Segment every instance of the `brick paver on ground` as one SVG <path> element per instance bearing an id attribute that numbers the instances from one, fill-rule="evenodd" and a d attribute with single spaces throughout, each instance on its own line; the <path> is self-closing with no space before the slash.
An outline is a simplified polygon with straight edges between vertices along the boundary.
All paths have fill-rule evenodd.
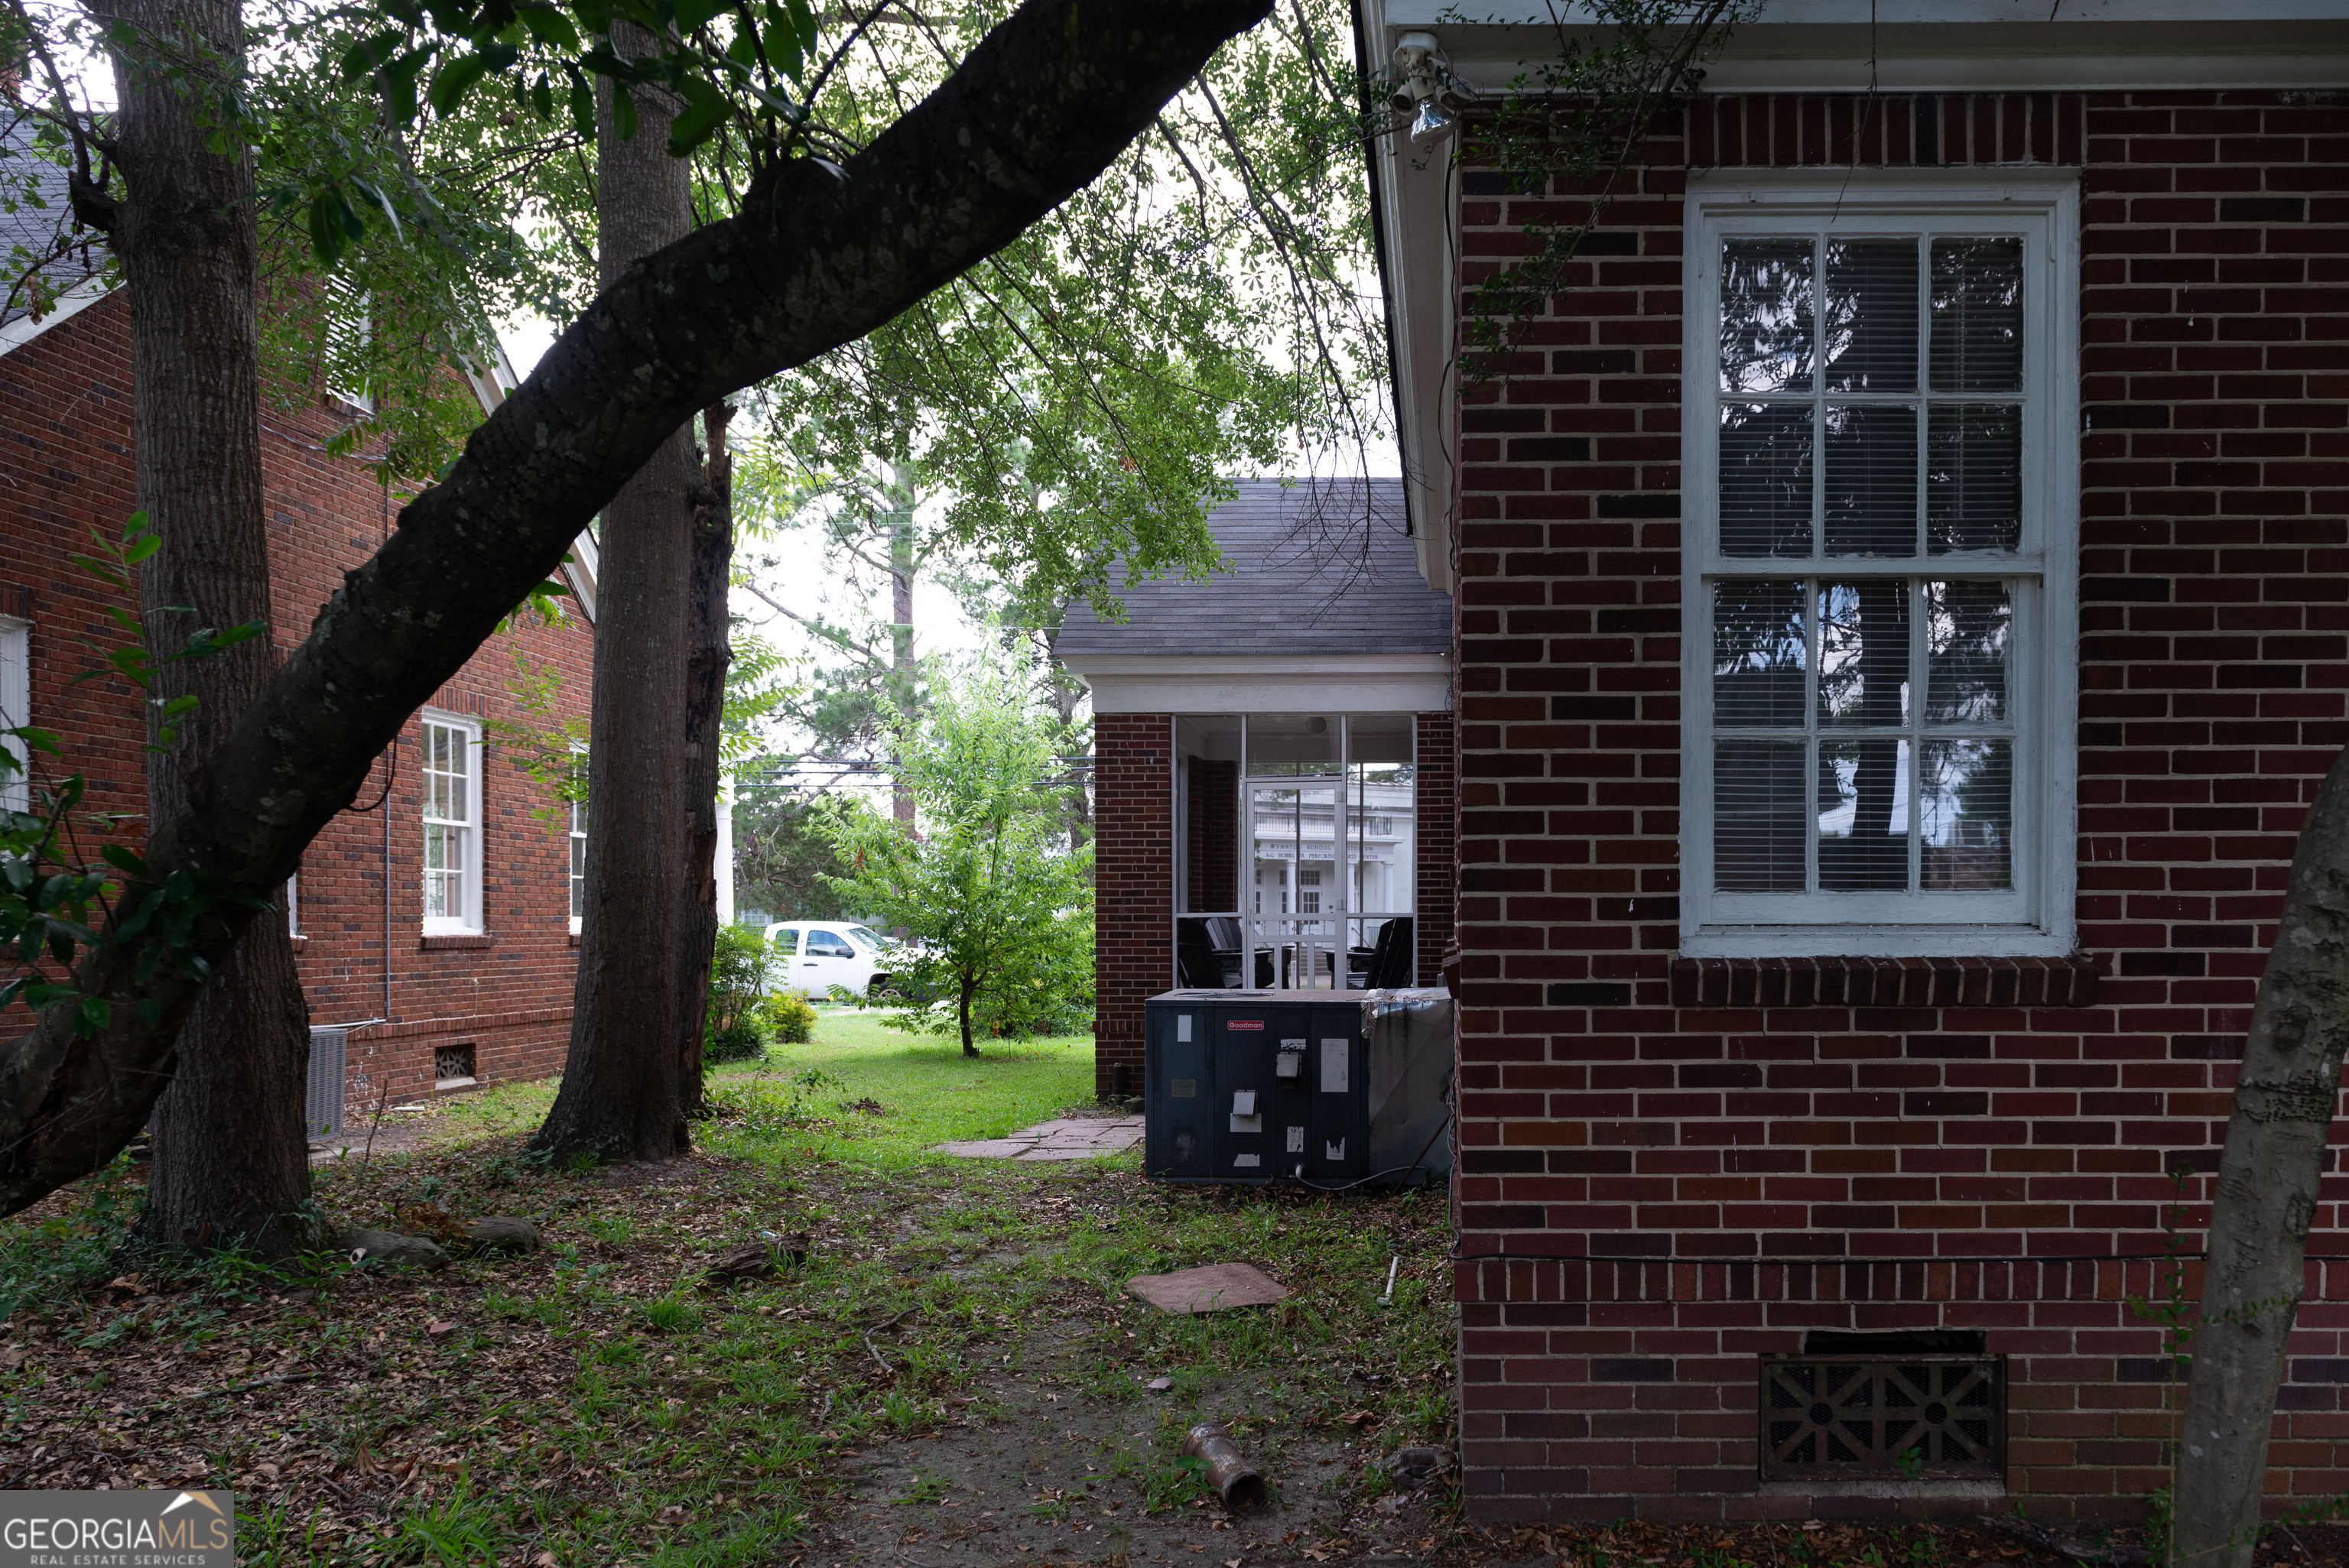
<path id="1" fill-rule="evenodd" d="M 1058 1119 L 1021 1129 L 999 1139 L 948 1142 L 935 1146 L 939 1152 L 968 1158 L 1056 1161 L 1082 1160 L 1121 1152 L 1138 1144 L 1143 1134 L 1143 1117 Z"/>

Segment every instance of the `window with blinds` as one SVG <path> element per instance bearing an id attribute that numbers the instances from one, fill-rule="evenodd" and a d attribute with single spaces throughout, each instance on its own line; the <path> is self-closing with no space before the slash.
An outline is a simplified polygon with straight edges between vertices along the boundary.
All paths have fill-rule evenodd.
<path id="1" fill-rule="evenodd" d="M 2072 442 L 2070 346 L 2051 300 L 2057 201 L 1934 211 L 1853 193 L 1826 204 L 1800 188 L 1782 207 L 1692 196 L 1687 469 L 1683 947 L 1702 952 L 1959 951 L 2044 947 L 2067 927 L 2068 877 L 2050 872 L 2057 838 L 2068 858 L 2069 742 L 2048 726 L 2073 700 L 2049 688 L 2050 627 L 2070 634 L 2070 514 L 2053 476 Z"/>

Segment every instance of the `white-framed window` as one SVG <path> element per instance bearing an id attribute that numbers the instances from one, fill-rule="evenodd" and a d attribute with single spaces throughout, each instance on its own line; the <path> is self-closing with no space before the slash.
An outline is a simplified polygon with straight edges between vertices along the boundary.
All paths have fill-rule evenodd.
<path id="1" fill-rule="evenodd" d="M 2002 170 L 1886 178 L 1838 170 L 1693 181 L 1689 199 L 1684 303 L 1682 951 L 1693 955 L 2062 955 L 2074 940 L 2077 504 L 2076 179 Z"/>
<path id="2" fill-rule="evenodd" d="M 0 617 L 0 729 L 30 726 L 29 623 L 14 617 Z M 30 810 L 29 749 L 20 738 L 11 736 L 0 738 L 0 744 L 16 762 L 0 783 L 0 807 L 14 810 Z"/>
<path id="3" fill-rule="evenodd" d="M 573 798 L 569 803 L 568 864 L 569 930 L 575 934 L 583 930 L 585 887 L 586 836 L 586 801 L 579 797 L 585 794 L 587 774 L 587 756 L 574 748 L 573 762 Z"/>
<path id="4" fill-rule="evenodd" d="M 427 712 L 422 720 L 423 779 L 423 928 L 426 934 L 474 934 L 483 930 L 481 877 L 481 748 L 480 727 L 475 721 L 451 715 Z"/>

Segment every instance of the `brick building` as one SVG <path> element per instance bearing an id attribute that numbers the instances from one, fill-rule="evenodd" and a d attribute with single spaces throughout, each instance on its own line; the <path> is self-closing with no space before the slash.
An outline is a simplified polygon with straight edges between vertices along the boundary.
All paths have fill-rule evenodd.
<path id="1" fill-rule="evenodd" d="M 1457 600 L 1460 1378 L 1464 1491 L 1482 1518 L 1795 1517 L 2026 1504 L 2031 1515 L 2127 1515 L 2166 1481 L 2163 1336 L 2124 1301 L 2153 1291 L 2177 1171 L 2190 1254 L 2297 827 L 2349 726 L 2349 104 L 2339 92 L 2349 5 L 1819 0 L 1764 7 L 1606 190 L 1494 162 L 1479 124 L 1560 47 L 1546 7 L 1503 7 L 1476 26 L 1433 0 L 1362 0 L 1361 44 L 1378 64 L 1427 57 L 1460 126 L 1449 139 L 1372 153 L 1412 525 L 1424 574 Z M 2270 1459 L 2278 1506 L 2349 1485 L 2349 1244 L 2330 1181 Z M 1589 221 L 1568 285 L 1536 311 L 1506 358 L 1461 382 L 1454 355 L 1476 287 L 1554 226 Z"/>
<path id="2" fill-rule="evenodd" d="M 311 844 L 292 889 L 297 959 L 315 1031 L 347 1026 L 345 1093 L 354 1115 L 432 1091 L 558 1072 L 567 1045 L 574 970 L 572 817 L 529 777 L 483 742 L 483 722 L 525 717 L 512 691 L 521 661 L 561 676 L 552 717 L 586 715 L 592 672 L 592 630 L 576 614 L 556 628 L 524 623 L 492 639 L 411 722 L 378 764 L 359 799 Z M 14 723 L 32 722 L 62 737 L 58 770 L 88 775 L 87 810 L 140 817 L 145 810 L 143 717 L 136 690 L 117 678 L 72 684 L 121 638 L 107 614 L 114 592 L 67 560 L 89 550 L 91 530 L 113 538 L 133 511 L 129 294 L 92 279 L 70 286 L 57 309 L 36 321 L 21 312 L 0 321 L 0 700 Z M 262 432 L 273 577 L 273 641 L 281 651 L 297 644 L 329 595 L 386 538 L 405 493 L 378 482 L 364 456 L 333 457 L 326 445 L 356 414 L 338 398 L 316 396 L 290 412 L 264 401 Z M 583 537 L 572 604 L 593 614 L 593 543 Z M 486 378 L 475 389 L 489 407 L 502 392 Z M 313 1078 L 313 1105 L 336 1097 Z"/>
<path id="3" fill-rule="evenodd" d="M 1208 520 L 1230 571 L 1201 582 L 1176 579 L 1123 584 L 1124 621 L 1106 624 L 1081 605 L 1068 614 L 1054 652 L 1089 684 L 1095 715 L 1096 1068 L 1100 1093 L 1141 1092 L 1143 999 L 1180 985 L 1331 986 L 1433 983 L 1451 932 L 1451 605 L 1417 573 L 1397 481 L 1249 481 Z"/>

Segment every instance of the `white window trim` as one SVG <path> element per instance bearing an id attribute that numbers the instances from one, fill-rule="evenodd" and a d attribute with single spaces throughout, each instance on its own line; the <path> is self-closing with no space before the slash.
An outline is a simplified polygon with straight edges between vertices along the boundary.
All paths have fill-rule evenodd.
<path id="1" fill-rule="evenodd" d="M 571 934 L 577 935 L 584 932 L 585 856 L 581 855 L 582 874 L 578 879 L 582 890 L 581 913 L 569 914 L 573 877 L 570 869 L 570 858 L 575 841 L 584 841 L 586 835 L 580 825 L 580 802 L 574 799 L 568 801 L 570 820 L 565 840 L 565 885 L 568 930 Z M 585 748 L 574 745 L 570 751 L 574 759 L 585 756 Z"/>
<path id="2" fill-rule="evenodd" d="M 2077 171 L 2000 169 L 1888 175 L 1836 169 L 1812 171 L 1718 171 L 1692 176 L 1685 211 L 1682 469 L 1682 954 L 1693 957 L 1830 956 L 2062 957 L 2075 948 L 2076 861 L 2079 292 Z M 2003 232 L 2023 234 L 2038 259 L 2026 273 L 2023 539 L 2017 556 L 1999 558 L 2037 572 L 2038 590 L 2017 594 L 2023 653 L 2015 661 L 2016 895 L 1996 920 L 1902 921 L 1917 894 L 1811 894 L 1823 904 L 1818 921 L 1740 922 L 1719 910 L 1712 887 L 1713 830 L 1710 579 L 1751 573 L 1759 562 L 1714 554 L 1714 381 L 1718 349 L 1718 255 L 1723 236 L 1799 224 L 1833 234 L 1949 221 L 1993 223 Z M 1836 560 L 1831 572 L 1866 573 L 1870 562 Z M 1944 558 L 1960 573 L 1966 557 Z"/>
<path id="3" fill-rule="evenodd" d="M 30 677 L 30 623 L 16 616 L 0 616 L 0 728 L 26 727 L 32 723 Z M 18 766 L 0 788 L 0 805 L 14 810 L 30 810 L 29 750 L 24 741 L 12 736 L 0 742 Z"/>
<path id="4" fill-rule="evenodd" d="M 481 871 L 486 814 L 482 793 L 483 758 L 480 721 L 461 715 L 427 708 L 421 715 L 423 724 L 455 728 L 466 736 L 469 789 L 469 812 L 462 872 L 466 910 L 461 917 L 422 915 L 423 934 L 482 934 L 486 929 L 482 915 L 485 902 Z M 419 802 L 419 879 L 418 886 L 420 911 L 424 906 L 424 874 L 422 837 L 426 819 Z M 429 758 L 429 749 L 419 748 Z"/>

